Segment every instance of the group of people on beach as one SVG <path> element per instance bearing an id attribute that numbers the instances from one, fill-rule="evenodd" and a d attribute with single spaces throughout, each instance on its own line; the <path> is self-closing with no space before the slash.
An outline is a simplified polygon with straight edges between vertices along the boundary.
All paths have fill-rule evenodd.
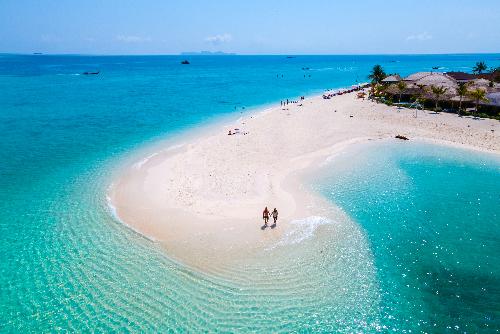
<path id="1" fill-rule="evenodd" d="M 281 106 L 285 106 L 289 104 L 290 103 L 298 103 L 298 101 L 291 101 L 288 99 L 285 100 L 287 101 L 282 100 L 281 102 L 280 100 L 280 104 Z M 303 96 L 301 96 L 300 99 L 302 101 L 306 98 Z"/>
<path id="2" fill-rule="evenodd" d="M 241 132 L 239 128 L 235 128 L 234 130 L 229 129 L 228 135 L 234 135 L 241 134 L 246 135 L 249 133 L 245 131 Z"/>
<path id="3" fill-rule="evenodd" d="M 277 223 L 278 216 L 278 212 L 276 208 L 271 212 L 268 210 L 267 205 L 263 211 L 264 228 L 267 227 L 270 216 L 273 218 L 274 222 L 272 227 L 276 227 Z"/>

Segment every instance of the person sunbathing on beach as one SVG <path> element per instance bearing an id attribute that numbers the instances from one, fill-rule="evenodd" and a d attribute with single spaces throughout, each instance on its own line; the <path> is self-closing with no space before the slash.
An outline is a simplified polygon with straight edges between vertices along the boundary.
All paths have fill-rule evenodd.
<path id="1" fill-rule="evenodd" d="M 266 206 L 263 212 L 263 217 L 265 225 L 266 226 L 267 226 L 269 219 L 269 211 L 267 207 L 268 206 Z"/>
<path id="2" fill-rule="evenodd" d="M 274 208 L 274 210 L 272 212 L 272 216 L 274 221 L 274 225 L 276 225 L 278 217 L 278 212 L 276 208 Z"/>

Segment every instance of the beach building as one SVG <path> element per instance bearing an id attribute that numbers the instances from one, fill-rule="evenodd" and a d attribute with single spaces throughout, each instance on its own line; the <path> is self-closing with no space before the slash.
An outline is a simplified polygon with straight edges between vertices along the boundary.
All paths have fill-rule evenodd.
<path id="1" fill-rule="evenodd" d="M 403 80 L 408 83 L 413 83 L 429 75 L 433 74 L 433 72 L 416 72 L 404 78 Z"/>
<path id="2" fill-rule="evenodd" d="M 446 74 L 454 79 L 459 83 L 467 83 L 477 79 L 484 79 L 490 81 L 496 82 L 500 82 L 500 70 L 497 69 L 493 71 L 488 73 L 474 74 L 462 72 L 446 72 Z"/>
<path id="3" fill-rule="evenodd" d="M 432 104 L 429 104 L 432 108 L 434 103 L 438 99 L 440 104 L 445 108 L 451 110 L 455 110 L 459 105 L 473 107 L 475 101 L 468 94 L 460 96 L 457 90 L 461 84 L 466 84 L 469 91 L 480 89 L 486 92 L 486 101 L 480 101 L 481 109 L 485 112 L 492 115 L 498 115 L 500 92 L 500 84 L 495 82 L 490 78 L 494 78 L 495 72 L 484 74 L 472 74 L 461 72 L 451 72 L 447 73 L 435 72 L 417 72 L 402 78 L 397 74 L 389 76 L 382 81 L 383 86 L 385 86 L 384 93 L 392 97 L 392 101 L 411 101 L 417 97 Z M 437 96 L 433 90 L 437 87 L 443 88 L 443 92 Z M 402 86 L 398 83 L 402 81 L 406 84 Z"/>
<path id="4" fill-rule="evenodd" d="M 476 75 L 468 73 L 462 72 L 447 72 L 446 74 L 450 77 L 454 79 L 457 83 L 466 83 L 475 79 L 476 77 Z"/>
<path id="5" fill-rule="evenodd" d="M 390 75 L 384 79 L 382 81 L 383 84 L 393 84 L 401 81 L 402 79 L 400 75 L 398 74 L 392 74 L 394 75 Z"/>
<path id="6" fill-rule="evenodd" d="M 436 86 L 448 88 L 455 88 L 457 85 L 457 81 L 451 77 L 444 73 L 434 72 L 419 72 L 406 77 L 404 80 L 406 83 L 411 84 L 427 86 Z"/>

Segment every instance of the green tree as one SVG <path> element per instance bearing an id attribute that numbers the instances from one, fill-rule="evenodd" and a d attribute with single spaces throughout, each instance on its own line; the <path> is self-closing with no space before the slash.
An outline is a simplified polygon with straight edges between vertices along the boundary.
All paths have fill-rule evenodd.
<path id="1" fill-rule="evenodd" d="M 373 83 L 381 83 L 383 79 L 385 79 L 387 76 L 381 65 L 378 65 L 378 64 L 374 66 L 368 77 L 372 82 Z"/>
<path id="2" fill-rule="evenodd" d="M 479 63 L 478 61 L 473 69 L 473 73 L 480 74 L 485 71 L 487 70 L 487 66 L 485 62 L 484 61 L 480 61 Z"/>
<path id="3" fill-rule="evenodd" d="M 423 108 L 421 109 L 424 110 L 424 108 L 426 100 L 426 94 L 427 92 L 425 88 L 425 85 L 419 84 L 417 84 L 418 88 L 419 88 L 418 92 L 414 95 L 416 105 L 415 112 L 415 119 L 418 115 L 418 107 L 419 105 Z"/>
<path id="4" fill-rule="evenodd" d="M 402 94 L 405 90 L 407 86 L 405 82 L 403 81 L 399 81 L 397 84 L 397 86 L 399 94 L 399 103 L 401 103 L 401 100 Z"/>
<path id="5" fill-rule="evenodd" d="M 435 107 L 435 111 L 437 112 L 438 110 L 439 102 L 442 96 L 447 92 L 448 88 L 447 88 L 440 86 L 431 86 L 431 90 L 433 95 L 434 95 L 436 104 Z"/>
<path id="6" fill-rule="evenodd" d="M 460 117 L 460 112 L 462 108 L 462 105 L 463 97 L 468 95 L 468 88 L 466 83 L 460 83 L 457 89 L 457 94 L 460 98 L 459 103 L 458 114 Z"/>
<path id="7" fill-rule="evenodd" d="M 478 88 L 468 92 L 468 95 L 475 100 L 475 116 L 477 115 L 478 107 L 480 101 L 484 101 L 487 102 L 488 100 L 486 96 L 486 91 L 482 89 Z"/>
<path id="8" fill-rule="evenodd" d="M 414 98 L 415 116 L 413 117 L 417 118 L 418 114 L 418 110 L 419 106 L 424 110 L 425 98 L 422 96 L 415 96 Z"/>
<path id="9" fill-rule="evenodd" d="M 384 95 L 388 87 L 384 85 L 380 84 L 376 84 L 375 86 L 374 84 L 374 89 L 375 95 L 379 97 Z"/>

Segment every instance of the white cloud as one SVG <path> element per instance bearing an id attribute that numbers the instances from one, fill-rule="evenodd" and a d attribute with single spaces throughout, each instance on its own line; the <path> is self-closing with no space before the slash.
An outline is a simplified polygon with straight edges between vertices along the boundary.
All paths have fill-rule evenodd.
<path id="1" fill-rule="evenodd" d="M 224 34 L 220 34 L 212 36 L 205 38 L 205 41 L 214 45 L 218 45 L 224 43 L 230 42 L 232 39 L 232 38 L 231 34 L 225 33 Z"/>
<path id="2" fill-rule="evenodd" d="M 429 40 L 433 38 L 433 36 L 426 32 L 425 32 L 414 35 L 411 35 L 406 38 L 407 41 L 411 41 L 413 40 L 420 41 L 424 41 Z"/>
<path id="3" fill-rule="evenodd" d="M 135 43 L 150 42 L 152 39 L 149 37 L 144 37 L 133 35 L 119 35 L 115 38 L 119 41 L 127 43 Z"/>

